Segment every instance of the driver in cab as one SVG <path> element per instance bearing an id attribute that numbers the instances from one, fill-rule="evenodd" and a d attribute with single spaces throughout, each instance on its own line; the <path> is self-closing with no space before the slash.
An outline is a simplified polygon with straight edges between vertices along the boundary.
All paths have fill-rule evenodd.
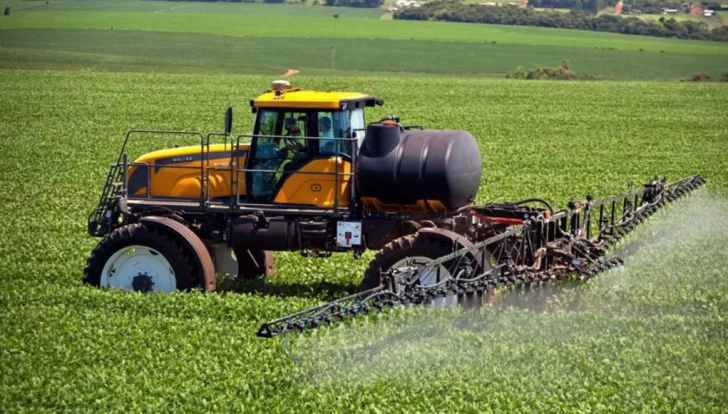
<path id="1" fill-rule="evenodd" d="M 299 138 L 302 136 L 301 129 L 294 118 L 287 118 L 285 125 L 285 138 L 281 139 L 279 138 L 276 143 L 277 149 L 277 156 L 280 161 L 277 169 L 278 173 L 277 176 L 279 177 L 281 173 L 287 169 L 286 167 L 292 167 L 294 162 L 306 156 L 304 149 L 304 145 Z"/>
<path id="2" fill-rule="evenodd" d="M 335 145 L 336 141 L 333 136 L 333 133 L 331 127 L 332 123 L 330 117 L 320 117 L 319 120 L 319 137 L 323 139 L 319 139 L 320 145 L 320 153 L 331 153 L 335 152 Z"/>
<path id="3" fill-rule="evenodd" d="M 290 158 L 292 157 L 303 148 L 300 138 L 302 136 L 301 129 L 294 118 L 287 118 L 285 124 L 285 132 L 284 136 L 287 138 L 281 139 L 279 138 L 275 140 L 276 145 L 279 150 L 279 158 Z"/>

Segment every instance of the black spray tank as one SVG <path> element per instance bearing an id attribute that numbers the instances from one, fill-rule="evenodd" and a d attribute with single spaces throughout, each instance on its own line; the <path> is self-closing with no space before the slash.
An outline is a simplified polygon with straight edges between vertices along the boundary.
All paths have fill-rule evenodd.
<path id="1" fill-rule="evenodd" d="M 357 164 L 357 189 L 360 199 L 373 198 L 387 204 L 404 205 L 412 205 L 421 200 L 435 200 L 443 204 L 447 210 L 453 210 L 468 204 L 475 195 L 481 182 L 482 173 L 479 149 L 474 138 L 470 133 L 460 130 L 402 130 L 397 126 L 378 123 L 368 125 L 366 136 L 362 143 Z"/>

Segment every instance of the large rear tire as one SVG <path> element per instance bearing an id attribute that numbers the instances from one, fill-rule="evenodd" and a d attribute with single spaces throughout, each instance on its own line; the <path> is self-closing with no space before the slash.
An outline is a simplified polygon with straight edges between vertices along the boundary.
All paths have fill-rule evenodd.
<path id="1" fill-rule="evenodd" d="M 143 223 L 136 223 L 120 227 L 104 238 L 96 247 L 89 258 L 85 269 L 83 282 L 93 286 L 115 288 L 146 292 L 161 292 L 170 293 L 177 290 L 185 290 L 203 285 L 203 278 L 201 271 L 196 268 L 194 259 L 178 238 L 160 231 Z"/>
<path id="2" fill-rule="evenodd" d="M 455 241 L 418 233 L 397 238 L 384 246 L 370 263 L 360 287 L 362 291 L 377 287 L 382 284 L 381 273 L 395 267 L 404 265 L 407 261 L 413 259 L 419 262 L 427 263 L 449 254 L 462 247 Z M 468 255 L 459 259 L 453 259 L 443 264 L 439 270 L 423 274 L 416 283 L 425 286 L 440 282 L 447 277 L 453 277 L 467 265 L 476 266 L 475 259 Z"/>

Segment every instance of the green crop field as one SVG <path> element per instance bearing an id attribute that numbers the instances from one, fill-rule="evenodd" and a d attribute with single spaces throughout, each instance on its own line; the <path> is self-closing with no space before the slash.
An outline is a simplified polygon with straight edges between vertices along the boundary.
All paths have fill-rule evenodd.
<path id="1" fill-rule="evenodd" d="M 0 19 L 0 29 L 32 28 L 121 29 L 203 33 L 261 37 L 353 38 L 458 41 L 472 43 L 496 41 L 501 43 L 582 47 L 612 47 L 616 49 L 639 50 L 664 50 L 672 52 L 726 54 L 728 47 L 722 43 L 692 41 L 585 31 L 518 26 L 405 21 L 367 21 L 363 19 L 335 19 L 331 17 L 301 16 L 283 14 L 215 13 L 197 13 L 180 9 L 167 13 L 154 13 L 144 1 L 144 10 L 136 11 L 61 10 L 55 11 L 34 8 Z M 230 5 L 229 7 L 248 7 L 245 5 Z"/>
<path id="2" fill-rule="evenodd" d="M 0 412 L 473 412 L 724 412 L 728 402 L 728 201 L 728 83 L 676 82 L 697 72 L 728 73 L 727 44 L 529 27 L 379 20 L 384 11 L 316 6 L 148 1 L 0 1 L 13 12 L 0 18 L 0 273 Z M 386 105 L 368 110 L 368 120 L 397 113 L 405 124 L 468 130 L 478 141 L 484 170 L 477 201 L 498 202 L 539 196 L 563 208 L 569 199 L 613 194 L 658 175 L 676 179 L 700 172 L 708 185 L 660 211 L 615 248 L 626 264 L 585 283 L 564 283 L 501 295 L 496 306 L 476 312 L 459 309 L 397 309 L 303 337 L 294 347 L 307 352 L 300 362 L 285 358 L 280 340 L 255 337 L 261 323 L 356 291 L 373 251 L 356 260 L 346 254 L 323 260 L 304 258 L 297 253 L 276 253 L 276 274 L 268 279 L 244 282 L 222 279 L 220 293 L 141 294 L 97 289 L 81 284 L 83 267 L 97 240 L 87 236 L 87 217 L 98 201 L 105 177 L 129 128 L 220 131 L 226 106 L 235 105 L 234 133 L 251 133 L 253 118 L 247 103 L 290 67 L 303 70 L 289 80 L 305 88 L 361 91 L 383 98 Z M 517 67 L 554 66 L 565 60 L 576 70 L 605 80 L 590 82 L 496 80 Z M 154 137 L 135 139 L 132 154 L 188 142 Z M 331 47 L 335 50 L 335 76 L 329 76 Z"/>
<path id="3" fill-rule="evenodd" d="M 173 2 L 76 1 L 41 3 L 30 9 L 25 1 L 12 0 L 23 7 L 0 20 L 0 68 L 73 69 L 125 71 L 160 71 L 170 72 L 278 74 L 295 67 L 310 75 L 330 72 L 332 46 L 335 52 L 334 65 L 339 74 L 431 74 L 500 77 L 517 67 L 556 66 L 566 59 L 577 71 L 606 79 L 685 79 L 697 72 L 708 72 L 717 75 L 728 70 L 728 46 L 715 42 L 703 42 L 545 28 L 436 22 L 384 21 L 365 14 L 379 12 L 348 9 L 342 11 L 321 6 L 177 3 Z"/>
<path id="4" fill-rule="evenodd" d="M 504 298 L 516 307 L 467 313 L 458 309 L 397 311 L 321 333 L 302 344 L 308 355 L 299 363 L 284 358 L 280 341 L 254 337 L 260 323 L 353 291 L 372 252 L 355 262 L 348 254 L 328 260 L 305 259 L 296 254 L 277 254 L 277 274 L 268 281 L 235 285 L 221 294 L 148 295 L 99 290 L 81 285 L 81 272 L 95 241 L 86 235 L 86 216 L 97 200 L 109 163 L 115 160 L 125 131 L 132 128 L 221 130 L 223 110 L 229 102 L 237 106 L 235 132 L 249 132 L 252 119 L 246 101 L 268 86 L 268 76 L 0 70 L 0 151 L 4 156 L 0 168 L 0 252 L 0 406 L 3 412 L 128 411 L 241 412 L 555 412 L 722 412 L 728 403 L 728 334 L 727 221 L 728 165 L 725 114 L 728 109 L 728 87 L 723 84 L 632 82 L 538 82 L 445 78 L 299 77 L 296 83 L 308 88 L 346 88 L 372 93 L 385 99 L 385 105 L 369 114 L 370 119 L 395 112 L 408 123 L 469 130 L 478 140 L 485 168 L 479 201 L 499 201 L 542 195 L 562 207 L 569 198 L 613 193 L 658 174 L 676 178 L 699 172 L 708 178 L 708 187 L 657 214 L 619 247 L 627 265 L 578 287 L 540 290 Z M 141 139 L 138 148 L 170 143 Z"/>
<path id="5" fill-rule="evenodd" d="M 290 68 L 298 68 L 307 74 L 329 74 L 331 65 L 331 47 L 335 48 L 335 70 L 337 74 L 377 73 L 485 75 L 502 77 L 504 73 L 522 66 L 530 69 L 537 62 L 550 66 L 556 66 L 567 59 L 577 71 L 596 74 L 608 78 L 642 79 L 647 78 L 670 79 L 687 78 L 695 72 L 707 72 L 719 75 L 728 65 L 728 55 L 723 55 L 667 53 L 656 51 L 619 51 L 551 46 L 509 45 L 459 42 L 355 39 L 259 38 L 196 34 L 153 33 L 142 31 L 104 31 L 36 29 L 0 31 L 0 66 L 15 68 L 74 68 L 110 70 L 246 73 L 267 73 L 278 76 Z"/>

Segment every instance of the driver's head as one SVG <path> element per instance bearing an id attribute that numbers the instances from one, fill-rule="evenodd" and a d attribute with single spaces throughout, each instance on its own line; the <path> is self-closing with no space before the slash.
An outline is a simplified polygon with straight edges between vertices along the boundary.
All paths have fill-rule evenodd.
<path id="1" fill-rule="evenodd" d="M 321 130 L 325 132 L 329 131 L 331 127 L 331 119 L 327 117 L 323 117 L 319 119 L 319 125 Z"/>
<path id="2" fill-rule="evenodd" d="M 297 125 L 293 125 L 288 128 L 288 134 L 292 136 L 298 136 L 301 134 L 300 127 Z"/>

